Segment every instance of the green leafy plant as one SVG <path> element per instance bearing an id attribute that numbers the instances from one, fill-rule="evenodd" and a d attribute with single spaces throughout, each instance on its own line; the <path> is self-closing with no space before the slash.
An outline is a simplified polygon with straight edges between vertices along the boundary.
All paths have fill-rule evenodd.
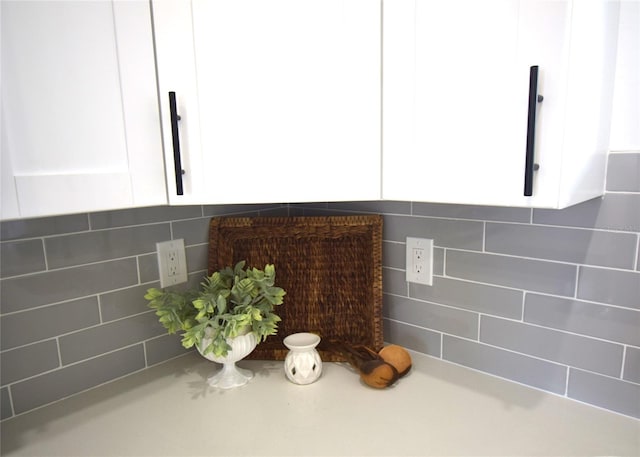
<path id="1" fill-rule="evenodd" d="M 263 270 L 255 268 L 245 268 L 245 261 L 240 261 L 234 268 L 226 267 L 205 278 L 199 291 L 190 290 L 185 292 L 167 291 L 155 288 L 148 289 L 144 297 L 149 301 L 148 306 L 155 309 L 160 322 L 170 334 L 182 331 L 182 344 L 186 349 L 195 345 L 203 354 L 212 353 L 217 356 L 225 356 L 231 348 L 225 340 L 252 331 L 259 342 L 277 332 L 277 323 L 282 319 L 274 312 L 275 306 L 283 303 L 283 298 L 286 293 L 282 288 L 275 286 L 275 265 L 267 264 Z M 203 339 L 208 342 L 206 348 L 202 347 Z"/>

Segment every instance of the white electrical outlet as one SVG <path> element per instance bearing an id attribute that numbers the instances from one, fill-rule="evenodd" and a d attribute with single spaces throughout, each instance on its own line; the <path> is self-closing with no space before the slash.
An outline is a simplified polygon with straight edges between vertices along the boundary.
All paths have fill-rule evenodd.
<path id="1" fill-rule="evenodd" d="M 428 285 L 432 285 L 433 267 L 433 240 L 420 238 L 406 237 L 406 281 L 416 283 Z"/>
<path id="2" fill-rule="evenodd" d="M 173 285 L 183 283 L 187 281 L 187 274 L 186 257 L 183 239 L 174 240 L 156 243 L 159 270 L 160 280 L 160 284 L 162 288 Z"/>

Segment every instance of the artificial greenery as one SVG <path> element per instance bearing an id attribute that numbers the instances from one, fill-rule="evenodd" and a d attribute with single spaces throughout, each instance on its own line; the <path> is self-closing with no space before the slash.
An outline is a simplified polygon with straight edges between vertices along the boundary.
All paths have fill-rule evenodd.
<path id="1" fill-rule="evenodd" d="M 240 261 L 234 268 L 226 267 L 205 278 L 199 291 L 192 290 L 181 292 L 151 288 L 143 297 L 149 301 L 148 306 L 155 309 L 159 320 L 170 334 L 182 331 L 182 344 L 186 349 L 195 345 L 203 354 L 212 353 L 216 356 L 225 356 L 231 348 L 225 339 L 235 337 L 247 331 L 253 331 L 259 343 L 277 331 L 277 324 L 281 319 L 274 311 L 274 307 L 283 303 L 283 298 L 286 293 L 282 288 L 275 286 L 275 266 L 267 264 L 263 270 L 255 268 L 245 268 L 245 261 Z M 204 339 L 210 341 L 206 348 L 201 347 Z"/>

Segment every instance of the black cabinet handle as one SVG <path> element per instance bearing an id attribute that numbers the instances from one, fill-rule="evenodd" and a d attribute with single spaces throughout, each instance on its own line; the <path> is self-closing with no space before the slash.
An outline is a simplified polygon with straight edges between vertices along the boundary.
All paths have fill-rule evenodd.
<path id="1" fill-rule="evenodd" d="M 543 96 L 538 94 L 538 66 L 530 66 L 528 110 L 527 136 L 526 145 L 525 170 L 524 187 L 524 196 L 532 196 L 533 192 L 533 177 L 534 173 L 539 167 L 534 161 L 535 138 L 536 124 L 537 103 L 542 102 Z"/>
<path id="2" fill-rule="evenodd" d="M 171 123 L 174 165 L 176 183 L 177 195 L 184 195 L 182 177 L 184 172 L 181 163 L 181 158 L 179 134 L 178 123 L 180 117 L 177 112 L 176 101 L 176 96 L 175 92 L 169 92 L 169 103 Z"/>

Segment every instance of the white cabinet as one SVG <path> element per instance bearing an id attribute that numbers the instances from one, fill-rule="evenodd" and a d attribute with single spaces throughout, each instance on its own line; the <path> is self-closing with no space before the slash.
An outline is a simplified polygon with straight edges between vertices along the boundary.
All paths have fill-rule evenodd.
<path id="1" fill-rule="evenodd" d="M 606 155 L 608 148 L 619 4 L 606 0 L 485 0 L 389 0 L 384 5 L 383 199 L 473 204 L 560 208 L 603 195 Z M 529 138 L 534 140 L 533 161 L 538 169 L 532 173 L 533 194 L 526 197 L 524 188 L 530 96 L 537 123 Z M 535 87 L 530 91 L 531 67 L 538 67 L 537 93 L 543 96 L 543 102 L 536 101 Z"/>
<path id="2" fill-rule="evenodd" d="M 380 199 L 380 75 L 381 1 L 375 0 L 152 0 L 169 200 L 171 204 L 216 203 L 243 203 Z M 176 168 L 174 145 L 180 149 L 180 166 Z M 172 117 L 169 93 L 175 94 L 175 111 Z"/>
<path id="3" fill-rule="evenodd" d="M 2 62 L 2 218 L 25 217 L 161 204 L 167 203 L 156 85 L 149 3 L 142 1 L 76 1 L 68 2 L 3 0 L 1 4 Z"/>

